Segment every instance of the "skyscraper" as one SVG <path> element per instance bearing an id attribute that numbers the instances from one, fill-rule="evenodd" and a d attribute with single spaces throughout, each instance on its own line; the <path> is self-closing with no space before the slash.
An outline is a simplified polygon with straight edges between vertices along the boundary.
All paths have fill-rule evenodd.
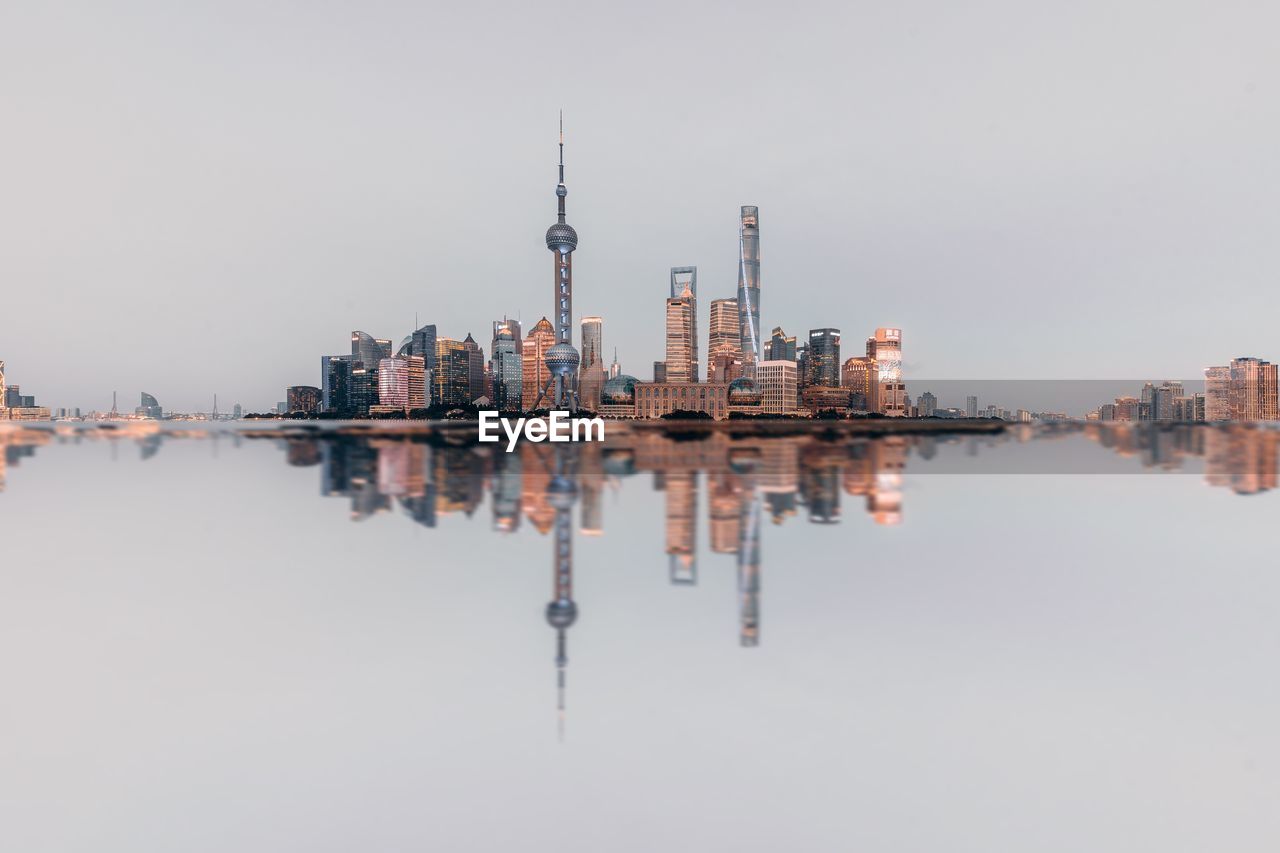
<path id="1" fill-rule="evenodd" d="M 1231 370 L 1229 366 L 1215 366 L 1205 368 L 1205 420 L 1212 422 L 1229 420 L 1231 416 Z"/>
<path id="2" fill-rule="evenodd" d="M 879 372 L 874 356 L 848 358 L 842 366 L 841 385 L 852 393 L 851 408 L 858 411 L 879 412 Z"/>
<path id="3" fill-rule="evenodd" d="M 491 348 L 491 367 L 493 379 L 492 399 L 495 408 L 500 411 L 517 411 L 521 409 L 522 382 L 522 355 L 518 321 L 494 321 L 494 330 Z"/>
<path id="4" fill-rule="evenodd" d="M 428 324 L 420 327 L 403 340 L 397 352 L 398 357 L 418 356 L 422 358 L 424 371 L 423 377 L 424 399 L 424 405 L 429 405 L 432 401 L 433 385 L 432 372 L 435 368 L 436 360 L 436 346 L 437 330 L 435 324 Z"/>
<path id="5" fill-rule="evenodd" d="M 697 365 L 694 354 L 696 349 L 693 338 L 694 332 L 693 314 L 694 310 L 693 295 L 687 282 L 681 293 L 666 300 L 666 382 L 698 382 Z"/>
<path id="6" fill-rule="evenodd" d="M 1255 357 L 1243 357 L 1232 360 L 1230 367 L 1230 416 L 1232 420 L 1249 422 L 1277 420 L 1280 416 L 1277 397 L 1277 365 Z"/>
<path id="7" fill-rule="evenodd" d="M 600 403 L 600 396 L 606 376 L 602 348 L 602 317 L 584 317 L 581 322 L 582 348 L 581 366 L 578 386 L 581 405 L 593 411 L 597 410 Z"/>
<path id="8" fill-rule="evenodd" d="M 572 344 L 572 254 L 578 243 L 576 231 L 566 221 L 565 201 L 567 190 L 564 180 L 563 137 L 563 122 L 561 116 L 559 178 L 556 190 L 558 201 L 558 219 L 546 232 L 546 247 L 553 252 L 554 264 L 555 333 L 556 343 L 546 351 L 544 359 L 550 375 L 548 383 L 539 393 L 535 405 L 545 397 L 549 397 L 549 408 L 573 411 L 577 408 L 575 382 L 577 369 L 580 363 L 579 354 Z"/>
<path id="9" fill-rule="evenodd" d="M 711 301 L 707 363 L 708 367 L 707 376 L 709 380 L 712 378 L 713 364 L 718 354 L 725 352 L 734 354 L 740 362 L 741 357 L 740 334 L 738 324 L 738 304 L 736 299 L 717 299 Z"/>
<path id="10" fill-rule="evenodd" d="M 540 392 L 545 388 L 550 378 L 545 359 L 546 353 L 555 343 L 555 331 L 548 318 L 544 317 L 534 325 L 522 343 L 522 410 L 532 410 L 540 396 Z"/>
<path id="11" fill-rule="evenodd" d="M 796 361 L 797 355 L 796 336 L 786 336 L 782 328 L 779 326 L 774 328 L 768 346 L 767 356 L 769 360 L 783 360 Z"/>
<path id="12" fill-rule="evenodd" d="M 690 310 L 690 321 L 691 359 L 693 366 L 693 370 L 690 381 L 698 381 L 700 366 L 697 317 L 697 266 L 687 266 L 685 267 L 671 267 L 670 272 L 670 283 L 669 298 L 684 297 L 685 291 L 689 292 Z"/>
<path id="13" fill-rule="evenodd" d="M 867 340 L 867 354 L 876 360 L 879 382 L 879 402 L 878 411 L 889 416 L 904 416 L 906 412 L 906 389 L 902 377 L 902 354 L 901 329 L 881 327 L 876 329 L 874 336 Z"/>
<path id="14" fill-rule="evenodd" d="M 977 396 L 971 395 L 966 397 L 966 417 L 971 418 L 976 418 L 978 415 L 978 400 Z"/>
<path id="15" fill-rule="evenodd" d="M 446 406 L 462 406 L 470 403 L 474 398 L 470 398 L 471 382 L 471 354 L 461 341 L 443 337 L 436 337 L 436 369 L 433 374 L 433 401 Z"/>
<path id="16" fill-rule="evenodd" d="M 824 328 L 809 331 L 806 365 L 807 377 L 807 385 L 814 386 L 836 387 L 840 386 L 840 329 Z"/>
<path id="17" fill-rule="evenodd" d="M 408 404 L 408 394 L 409 376 L 407 358 L 383 358 L 378 365 L 378 399 L 380 407 L 406 409 Z"/>
<path id="18" fill-rule="evenodd" d="M 740 345 L 749 376 L 753 375 L 753 365 L 762 360 L 759 317 L 760 313 L 760 251 L 758 217 L 758 208 L 754 206 L 742 206 L 740 210 L 740 229 L 737 300 L 739 312 L 739 333 Z"/>
<path id="19" fill-rule="evenodd" d="M 486 386 L 485 377 L 485 362 L 483 351 L 469 332 L 463 342 L 463 347 L 467 351 L 468 373 L 468 403 L 488 395 L 489 391 Z"/>
<path id="20" fill-rule="evenodd" d="M 322 356 L 322 366 L 321 405 L 324 412 L 341 412 L 349 409 L 349 388 L 353 358 L 346 356 Z"/>

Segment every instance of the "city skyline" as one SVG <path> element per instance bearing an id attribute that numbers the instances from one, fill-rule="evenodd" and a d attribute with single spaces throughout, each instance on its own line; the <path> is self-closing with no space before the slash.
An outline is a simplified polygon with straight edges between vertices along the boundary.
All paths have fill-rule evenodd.
<path id="1" fill-rule="evenodd" d="M 245 20 L 246 12 L 205 10 L 196 50 L 169 50 L 192 36 L 173 18 L 84 9 L 81 29 L 37 7 L 16 12 L 4 36 L 7 79 L 35 82 L 7 89 L 20 120 L 6 141 L 13 169 L 0 223 L 11 240 L 0 273 L 14 287 L 3 355 L 50 406 L 107 410 L 111 391 L 151 393 L 177 411 L 205 410 L 213 394 L 263 410 L 289 385 L 312 381 L 314 358 L 354 328 L 401 333 L 416 313 L 481 342 L 495 315 L 532 325 L 545 311 L 545 247 L 530 237 L 545 229 L 545 145 L 556 108 L 568 110 L 574 133 L 575 216 L 592 250 L 578 262 L 578 314 L 603 317 L 630 373 L 662 356 L 651 295 L 675 264 L 697 264 L 701 273 L 698 328 L 707 328 L 709 301 L 735 295 L 738 209 L 756 204 L 763 218 L 761 328 L 862 330 L 888 324 L 909 330 L 908 378 L 1189 378 L 1231 356 L 1274 353 L 1277 183 L 1270 161 L 1280 129 L 1268 106 L 1276 81 L 1265 39 L 1275 13 L 1260 9 L 1228 26 L 1207 10 L 1110 10 L 1103 28 L 1093 6 L 1036 17 L 1012 3 L 975 12 L 807 8 L 767 34 L 778 48 L 753 57 L 753 123 L 743 144 L 740 49 L 765 35 L 759 18 L 727 22 L 714 10 L 671 10 L 700 59 L 653 68 L 656 21 L 620 21 L 589 9 L 555 24 L 512 10 L 522 24 L 465 53 L 444 36 L 452 28 L 481 26 L 473 11 L 451 10 L 428 26 L 425 12 L 382 10 L 352 26 L 353 11 L 331 10 L 301 22 Z M 559 37 L 590 51 L 607 35 L 613 47 L 594 75 L 567 75 L 553 92 L 510 69 L 536 66 L 544 44 Z M 1240 312 L 1213 293 L 1255 293 L 1253 311 Z M 242 58 L 233 68 L 215 61 L 230 49 Z M 413 46 L 386 35 L 417 32 Z M 692 133 L 668 132 L 681 118 Z"/>

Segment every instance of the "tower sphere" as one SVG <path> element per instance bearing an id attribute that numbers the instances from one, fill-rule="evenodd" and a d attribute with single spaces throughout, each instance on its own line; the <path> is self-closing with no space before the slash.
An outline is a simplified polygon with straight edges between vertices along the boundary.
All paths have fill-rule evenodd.
<path id="1" fill-rule="evenodd" d="M 728 396 L 729 404 L 743 404 L 747 405 L 760 404 L 762 397 L 762 393 L 755 381 L 746 377 L 741 377 L 733 380 L 729 385 Z"/>
<path id="2" fill-rule="evenodd" d="M 579 369 L 580 357 L 577 351 L 570 343 L 560 342 L 549 348 L 544 355 L 545 363 L 550 373 L 554 376 L 567 376 Z"/>
<path id="3" fill-rule="evenodd" d="M 559 629 L 564 629 L 573 625 L 577 616 L 577 605 L 571 600 L 557 600 L 549 603 L 546 610 L 546 617 L 549 624 L 553 627 Z"/>
<path id="4" fill-rule="evenodd" d="M 548 249 L 566 254 L 576 250 L 578 242 L 578 237 L 574 228 L 566 223 L 558 222 L 548 228 L 546 235 L 546 244 Z"/>

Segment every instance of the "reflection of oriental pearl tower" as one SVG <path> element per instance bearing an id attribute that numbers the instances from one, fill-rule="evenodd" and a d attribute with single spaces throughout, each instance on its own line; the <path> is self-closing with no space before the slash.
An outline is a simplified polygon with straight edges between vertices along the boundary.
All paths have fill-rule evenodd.
<path id="1" fill-rule="evenodd" d="M 553 598 L 546 607 L 546 620 L 557 632 L 557 703 L 562 737 L 565 708 L 566 668 L 568 663 L 566 630 L 576 622 L 577 606 L 572 597 L 572 509 L 577 497 L 577 488 L 571 475 L 566 469 L 568 450 L 557 448 L 556 471 L 546 490 L 547 502 L 555 511 L 553 567 Z"/>
<path id="2" fill-rule="evenodd" d="M 575 229 L 566 223 L 565 200 L 567 191 L 564 180 L 563 139 L 563 121 L 561 115 L 560 128 L 560 143 L 559 182 L 556 189 L 558 200 L 558 220 L 546 231 L 546 246 L 554 253 L 555 269 L 555 313 L 556 343 L 546 351 L 544 358 L 550 375 L 534 404 L 535 409 L 544 397 L 550 397 L 549 408 L 576 411 L 577 398 L 574 382 L 580 360 L 579 355 L 572 343 L 572 253 L 577 247 L 578 239 Z"/>

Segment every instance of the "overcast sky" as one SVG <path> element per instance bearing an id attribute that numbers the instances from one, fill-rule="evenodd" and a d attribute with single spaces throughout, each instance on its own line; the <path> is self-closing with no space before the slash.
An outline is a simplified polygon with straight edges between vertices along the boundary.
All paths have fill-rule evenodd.
<path id="1" fill-rule="evenodd" d="M 109 408 L 112 389 L 129 409 L 146 389 L 169 410 L 207 409 L 212 394 L 255 410 L 275 404 L 288 384 L 319 384 L 320 355 L 347 352 L 352 328 L 400 341 L 418 316 L 454 338 L 470 332 L 487 347 L 490 321 L 509 313 L 531 323 L 550 311 L 552 263 L 542 235 L 555 216 L 556 111 L 565 109 L 569 220 L 582 241 L 575 257 L 575 313 L 603 315 L 606 353 L 617 347 L 625 370 L 646 379 L 661 352 L 668 268 L 697 264 L 703 333 L 710 299 L 735 295 L 738 205 L 760 205 L 763 327 L 803 336 L 810 327 L 839 326 L 849 355 L 877 325 L 901 325 L 910 378 L 1152 378 L 1197 376 L 1203 366 L 1244 354 L 1280 359 L 1280 240 L 1280 104 L 1276 6 L 1265 3 L 902 3 L 611 3 L 325 4 L 322 3 L 6 4 L 0 11 L 0 353 L 10 378 L 47 405 Z"/>

